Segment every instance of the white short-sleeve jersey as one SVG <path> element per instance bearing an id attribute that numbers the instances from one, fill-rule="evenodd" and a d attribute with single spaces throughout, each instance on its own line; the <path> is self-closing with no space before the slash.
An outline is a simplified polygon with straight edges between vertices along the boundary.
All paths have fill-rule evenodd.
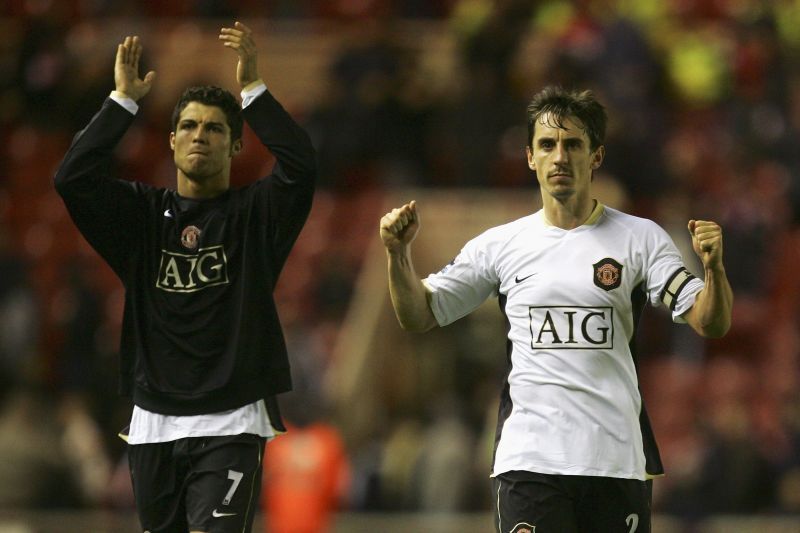
<path id="1" fill-rule="evenodd" d="M 636 361 L 631 346 L 638 319 L 647 300 L 653 305 L 667 304 L 675 322 L 683 322 L 681 315 L 690 309 L 704 283 L 688 272 L 677 249 L 667 233 L 655 223 L 598 204 L 586 224 L 568 231 L 548 224 L 542 211 L 491 229 L 470 241 L 450 264 L 423 280 L 432 293 L 431 307 L 439 325 L 446 325 L 468 314 L 491 295 L 497 295 L 508 324 L 508 377 L 501 396 L 492 475 L 517 470 L 554 474 L 581 475 L 641 479 L 664 473 L 639 389 Z"/>

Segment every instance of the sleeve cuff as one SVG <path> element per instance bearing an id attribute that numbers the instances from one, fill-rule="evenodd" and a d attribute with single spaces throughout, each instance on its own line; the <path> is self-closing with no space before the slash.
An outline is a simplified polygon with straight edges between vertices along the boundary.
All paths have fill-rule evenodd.
<path id="1" fill-rule="evenodd" d="M 677 302 L 672 310 L 672 317 L 674 322 L 679 323 L 686 323 L 686 320 L 682 316 L 692 308 L 696 301 L 697 294 L 703 289 L 705 285 L 703 281 L 697 278 L 693 278 L 681 292 L 681 294 Z"/>
<path id="2" fill-rule="evenodd" d="M 423 284 L 428 292 L 427 297 L 429 306 L 434 317 L 438 325 L 441 327 L 449 324 L 449 322 L 440 309 L 438 296 L 436 290 L 428 283 L 427 278 L 421 280 Z"/>
<path id="3" fill-rule="evenodd" d="M 136 114 L 139 108 L 138 104 L 132 99 L 116 91 L 112 91 L 109 96 L 113 100 L 127 110 L 132 114 Z"/>
<path id="4" fill-rule="evenodd" d="M 242 108 L 246 108 L 249 104 L 268 89 L 263 81 L 260 79 L 250 84 L 241 91 L 242 103 Z"/>

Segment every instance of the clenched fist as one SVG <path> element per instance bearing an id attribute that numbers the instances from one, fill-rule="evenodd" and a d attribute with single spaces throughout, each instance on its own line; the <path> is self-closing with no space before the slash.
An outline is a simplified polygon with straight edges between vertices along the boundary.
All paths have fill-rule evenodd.
<path id="1" fill-rule="evenodd" d="M 380 235 L 386 248 L 389 253 L 395 253 L 403 251 L 415 238 L 420 228 L 420 221 L 415 201 L 412 201 L 402 206 L 394 209 L 382 217 L 380 223 Z"/>
<path id="2" fill-rule="evenodd" d="M 692 243 L 695 252 L 701 260 L 705 268 L 717 268 L 722 266 L 723 244 L 721 227 L 716 223 L 712 221 L 690 220 L 688 224 L 688 229 L 692 237 Z"/>

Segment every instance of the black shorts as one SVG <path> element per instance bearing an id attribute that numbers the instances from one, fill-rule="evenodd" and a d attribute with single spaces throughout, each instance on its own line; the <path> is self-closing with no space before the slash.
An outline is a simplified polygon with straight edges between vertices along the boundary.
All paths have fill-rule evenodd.
<path id="1" fill-rule="evenodd" d="M 143 529 L 151 533 L 185 533 L 189 531 L 200 531 L 212 533 L 249 532 L 258 506 L 261 483 L 262 465 L 265 438 L 250 434 L 231 436 L 186 438 L 164 443 L 129 445 L 129 461 L 137 510 Z"/>
<path id="2" fill-rule="evenodd" d="M 501 533 L 605 533 L 649 533 L 651 529 L 651 505 L 652 481 L 587 476 L 553 475 L 519 471 L 512 471 L 494 477 L 495 519 L 496 530 Z"/>

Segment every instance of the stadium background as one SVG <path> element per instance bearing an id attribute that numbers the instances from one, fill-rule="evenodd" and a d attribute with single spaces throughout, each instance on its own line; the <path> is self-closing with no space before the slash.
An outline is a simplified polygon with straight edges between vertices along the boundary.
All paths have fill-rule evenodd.
<path id="1" fill-rule="evenodd" d="M 423 336 L 406 335 L 396 326 L 386 297 L 385 260 L 376 234 L 379 217 L 391 207 L 416 197 L 424 223 L 415 250 L 421 272 L 439 268 L 480 230 L 538 208 L 538 190 L 524 160 L 524 105 L 538 88 L 551 83 L 595 90 L 610 112 L 606 160 L 596 178 L 600 196 L 607 204 L 656 220 L 669 230 L 696 271 L 684 226 L 689 218 L 713 218 L 724 227 L 726 264 L 736 296 L 733 327 L 726 339 L 705 342 L 655 309 L 647 311 L 639 331 L 642 387 L 669 475 L 655 482 L 656 531 L 797 531 L 800 527 L 800 282 L 800 2 L 795 0 L 296 0 L 257 1 L 3 0 L 0 4 L 0 400 L 0 531 L 136 531 L 123 444 L 115 433 L 127 423 L 131 405 L 116 396 L 116 356 L 123 295 L 118 282 L 77 233 L 51 186 L 53 172 L 76 130 L 82 128 L 112 88 L 115 44 L 126 34 L 142 36 L 146 66 L 160 75 L 117 153 L 118 175 L 170 187 L 175 178 L 167 141 L 171 107 L 185 85 L 213 82 L 234 91 L 234 57 L 215 41 L 218 28 L 238 17 L 256 29 L 262 73 L 272 91 L 310 132 L 320 155 L 321 180 L 312 214 L 282 276 L 278 293 L 298 390 L 281 398 L 288 417 L 298 424 L 324 420 L 342 436 L 349 465 L 349 482 L 342 486 L 337 531 L 487 531 L 491 504 L 487 474 L 497 397 L 504 366 L 503 322 L 493 302 L 455 325 Z M 249 131 L 244 152 L 234 163 L 233 182 L 265 173 L 272 162 Z"/>

